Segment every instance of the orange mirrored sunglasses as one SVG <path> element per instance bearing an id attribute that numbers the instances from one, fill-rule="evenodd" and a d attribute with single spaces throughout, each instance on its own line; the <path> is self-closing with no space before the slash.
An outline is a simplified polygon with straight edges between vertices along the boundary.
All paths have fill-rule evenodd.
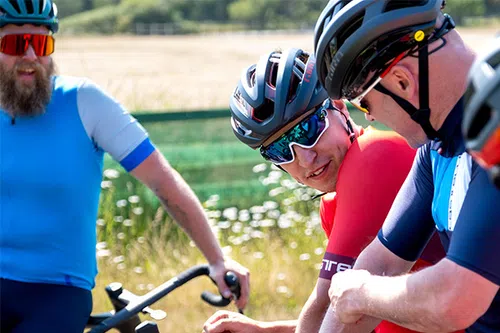
<path id="1" fill-rule="evenodd" d="M 34 51 L 37 56 L 48 56 L 54 52 L 55 40 L 52 35 L 32 34 L 8 34 L 0 38 L 0 52 L 8 55 L 15 56 L 23 56 L 29 48 L 29 45 L 32 45 Z"/>

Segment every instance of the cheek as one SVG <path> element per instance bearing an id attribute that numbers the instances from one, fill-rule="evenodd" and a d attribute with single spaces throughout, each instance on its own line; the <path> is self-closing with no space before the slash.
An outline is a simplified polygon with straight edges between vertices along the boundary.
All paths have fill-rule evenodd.
<path id="1" fill-rule="evenodd" d="M 329 156 L 337 154 L 338 151 L 346 150 L 349 140 L 346 130 L 341 122 L 333 120 L 336 122 L 331 124 L 329 129 L 323 135 L 320 140 L 317 144 L 315 149 L 319 156 L 324 155 Z"/>
<path id="2" fill-rule="evenodd" d="M 296 161 L 293 162 L 285 165 L 280 166 L 289 174 L 289 175 L 298 181 L 302 182 L 300 171 L 300 167 Z"/>
<path id="3" fill-rule="evenodd" d="M 16 61 L 16 57 L 11 56 L 0 53 L 0 65 L 6 70 L 11 70 L 15 65 Z"/>
<path id="4" fill-rule="evenodd" d="M 48 57 L 39 57 L 39 61 L 41 65 L 42 65 L 46 68 L 49 67 L 50 64 L 52 60 L 51 57 L 47 56 Z"/>
<path id="5" fill-rule="evenodd" d="M 395 130 L 401 126 L 402 121 L 400 112 L 405 112 L 399 109 L 397 105 L 394 101 L 383 98 L 377 103 L 375 108 L 372 109 L 375 111 L 370 114 L 379 122 Z"/>

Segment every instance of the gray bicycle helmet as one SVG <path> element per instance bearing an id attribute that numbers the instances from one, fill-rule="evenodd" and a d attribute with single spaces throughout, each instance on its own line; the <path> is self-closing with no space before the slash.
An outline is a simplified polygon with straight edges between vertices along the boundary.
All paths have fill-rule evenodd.
<path id="1" fill-rule="evenodd" d="M 300 49 L 292 48 L 282 52 L 276 51 L 262 56 L 257 64 L 252 65 L 242 71 L 241 77 L 235 90 L 230 99 L 231 122 L 233 131 L 239 140 L 254 149 L 258 148 L 271 136 L 295 119 L 321 105 L 328 96 L 317 80 L 314 57 Z"/>
<path id="2" fill-rule="evenodd" d="M 492 176 L 497 186 L 500 187 L 500 39 L 497 39 L 494 48 L 486 55 L 477 59 L 469 72 L 469 82 L 467 91 L 465 95 L 465 103 L 466 107 L 462 124 L 462 129 L 466 147 L 469 151 L 483 167 L 489 169 L 493 172 Z"/>
<path id="3" fill-rule="evenodd" d="M 444 0 L 331 0 L 321 14 L 315 26 L 314 45 L 319 79 L 331 98 L 352 100 L 363 92 L 395 62 L 418 51 L 420 56 L 425 62 L 420 71 L 422 77 L 421 81 L 422 91 L 428 91 L 428 74 L 427 45 L 440 38 L 455 26 L 448 15 L 442 28 L 435 30 L 436 21 L 444 5 Z M 437 134 L 429 123 L 428 96 L 421 96 L 421 110 L 414 109 L 409 102 L 396 98 L 385 90 L 381 91 L 381 85 L 376 85 L 376 89 L 393 97 L 423 128 L 429 137 L 435 138 Z"/>
<path id="4" fill-rule="evenodd" d="M 1 28 L 8 24 L 14 24 L 18 25 L 29 24 L 47 26 L 49 30 L 55 33 L 58 31 L 58 25 L 59 21 L 57 15 L 57 6 L 50 0 L 0 0 L 0 28 Z"/>

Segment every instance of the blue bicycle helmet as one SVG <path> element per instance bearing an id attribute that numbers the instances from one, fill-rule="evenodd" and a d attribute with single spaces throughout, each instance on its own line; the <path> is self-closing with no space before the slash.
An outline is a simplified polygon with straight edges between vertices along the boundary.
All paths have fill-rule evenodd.
<path id="1" fill-rule="evenodd" d="M 31 24 L 39 26 L 46 26 L 53 33 L 57 33 L 59 21 L 57 15 L 57 6 L 50 0 L 0 0 L 0 29 L 6 25 L 11 24 L 21 25 L 26 24 Z"/>
<path id="2" fill-rule="evenodd" d="M 269 53 L 261 57 L 259 62 L 244 69 L 237 86 L 230 99 L 231 124 L 234 132 L 238 139 L 252 148 L 257 149 L 269 138 L 289 123 L 320 105 L 328 98 L 326 91 L 322 88 L 318 81 L 315 66 L 316 61 L 314 57 L 301 49 L 293 48 L 282 52 L 278 51 Z"/>

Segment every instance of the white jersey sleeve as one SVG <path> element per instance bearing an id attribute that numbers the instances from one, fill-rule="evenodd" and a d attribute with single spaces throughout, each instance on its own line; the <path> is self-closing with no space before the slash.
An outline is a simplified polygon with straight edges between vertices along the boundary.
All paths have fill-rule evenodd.
<path id="1" fill-rule="evenodd" d="M 148 133 L 136 119 L 117 101 L 90 80 L 84 79 L 77 92 L 77 99 L 78 111 L 85 130 L 90 139 L 101 149 L 107 152 L 128 171 L 132 170 L 151 154 L 155 149 L 148 137 Z"/>

